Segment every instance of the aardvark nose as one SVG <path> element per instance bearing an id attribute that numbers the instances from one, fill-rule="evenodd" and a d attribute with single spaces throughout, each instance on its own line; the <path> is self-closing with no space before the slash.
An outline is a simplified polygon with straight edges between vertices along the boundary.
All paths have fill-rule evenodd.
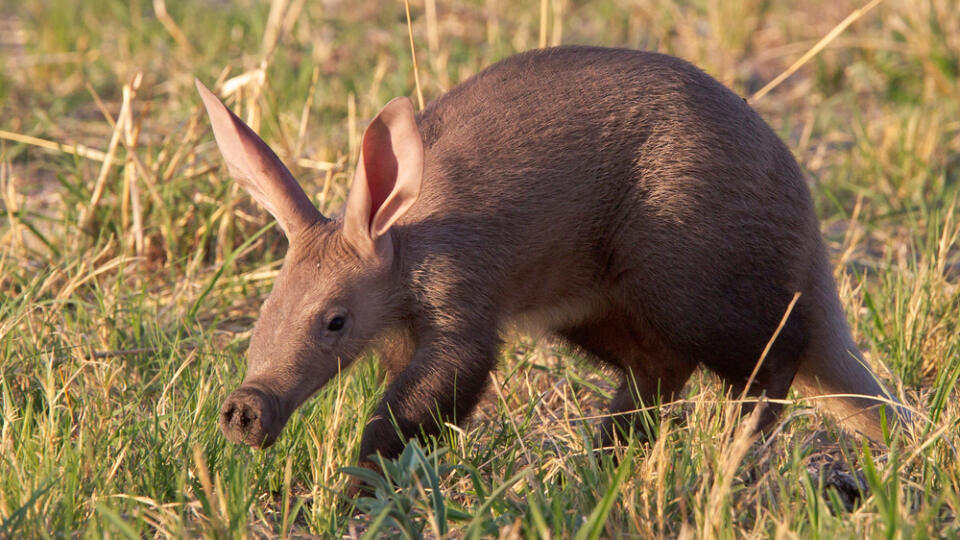
<path id="1" fill-rule="evenodd" d="M 240 443 L 259 448 L 269 447 L 274 441 L 279 430 L 275 430 L 274 425 L 277 415 L 275 398 L 259 388 L 242 386 L 228 396 L 221 410 L 220 419 L 221 430 L 228 440 L 235 443 Z"/>

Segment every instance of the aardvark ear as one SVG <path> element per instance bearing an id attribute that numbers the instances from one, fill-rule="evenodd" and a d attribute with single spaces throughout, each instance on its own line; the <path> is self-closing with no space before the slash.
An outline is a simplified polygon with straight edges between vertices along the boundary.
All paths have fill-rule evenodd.
<path id="1" fill-rule="evenodd" d="M 324 219 L 285 166 L 265 142 L 234 114 L 209 90 L 197 79 L 196 85 L 208 113 L 217 144 L 226 162 L 230 174 L 265 208 L 276 218 L 287 237 L 291 240 L 304 229 L 319 220 Z"/>
<path id="2" fill-rule="evenodd" d="M 384 250 L 390 247 L 389 229 L 416 201 L 420 192 L 423 169 L 423 146 L 417 125 L 413 106 L 409 99 L 402 97 L 392 100 L 380 111 L 364 132 L 360 157 L 346 205 L 343 228 L 344 236 L 358 249 L 367 255 L 385 254 Z"/>

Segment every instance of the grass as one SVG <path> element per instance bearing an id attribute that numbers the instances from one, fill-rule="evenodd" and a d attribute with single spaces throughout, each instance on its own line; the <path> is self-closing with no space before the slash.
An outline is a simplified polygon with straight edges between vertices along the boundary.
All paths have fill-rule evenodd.
<path id="1" fill-rule="evenodd" d="M 404 3 L 292 2 L 45 1 L 0 3 L 0 460 L 0 537 L 283 536 L 581 538 L 657 537 L 914 538 L 959 536 L 960 486 L 958 380 L 960 376 L 960 269 L 958 191 L 960 140 L 960 7 L 956 0 L 888 0 L 866 13 L 789 78 L 753 104 L 787 142 L 808 174 L 855 337 L 874 366 L 918 412 L 918 435 L 893 434 L 888 450 L 867 447 L 796 398 L 770 441 L 750 441 L 709 373 L 696 376 L 679 401 L 651 411 L 654 443 L 637 441 L 596 459 L 590 439 L 614 387 L 611 379 L 550 340 L 511 339 L 492 388 L 473 420 L 425 444 L 413 444 L 386 472 L 373 496 L 351 503 L 339 495 L 347 480 L 340 468 L 356 462 L 361 426 L 383 388 L 375 361 L 365 359 L 299 410 L 274 448 L 262 453 L 227 444 L 216 428 L 218 406 L 242 377 L 248 333 L 284 253 L 285 241 L 266 215 L 226 177 L 193 88 L 193 77 L 220 82 L 229 104 L 251 121 L 287 161 L 324 212 L 336 211 L 344 199 L 364 122 L 393 95 L 416 95 Z M 684 56 L 747 97 L 762 88 L 862 4 L 854 0 L 787 2 L 660 1 L 426 2 L 410 3 L 421 88 L 427 101 L 496 59 L 543 44 L 578 43 L 653 49 Z"/>

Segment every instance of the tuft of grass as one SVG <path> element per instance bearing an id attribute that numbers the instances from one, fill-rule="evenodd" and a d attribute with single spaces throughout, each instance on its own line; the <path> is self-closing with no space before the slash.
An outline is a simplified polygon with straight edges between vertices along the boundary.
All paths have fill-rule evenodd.
<path id="1" fill-rule="evenodd" d="M 862 445 L 796 398 L 769 440 L 748 439 L 712 375 L 695 376 L 680 400 L 649 409 L 655 438 L 634 436 L 610 453 L 593 448 L 593 435 L 615 386 L 609 374 L 580 363 L 568 349 L 546 340 L 512 337 L 492 387 L 474 418 L 426 443 L 413 443 L 373 481 L 376 492 L 352 502 L 343 496 L 363 425 L 383 388 L 374 358 L 360 362 L 295 413 L 277 445 L 263 453 L 226 444 L 217 431 L 217 412 L 225 396 L 241 379 L 250 329 L 287 245 L 276 226 L 226 177 L 192 87 L 195 75 L 211 85 L 276 148 L 324 213 L 337 212 L 346 194 L 364 124 L 390 97 L 416 91 L 404 3 L 86 1 L 47 0 L 0 6 L 0 536 L 247 537 L 268 536 L 586 538 L 655 537 L 954 537 L 960 498 L 958 378 L 960 374 L 960 213 L 958 209 L 960 14 L 956 0 L 887 0 L 876 5 L 754 105 L 789 144 L 808 173 L 849 319 L 868 359 L 917 412 L 917 434 L 894 433 L 887 452 Z M 410 25 L 423 95 L 428 102 L 494 60 L 543 44 L 582 43 L 660 50 L 689 59 L 747 97 L 764 87 L 865 2 L 842 0 L 803 3 L 688 1 L 422 1 L 410 2 Z"/>

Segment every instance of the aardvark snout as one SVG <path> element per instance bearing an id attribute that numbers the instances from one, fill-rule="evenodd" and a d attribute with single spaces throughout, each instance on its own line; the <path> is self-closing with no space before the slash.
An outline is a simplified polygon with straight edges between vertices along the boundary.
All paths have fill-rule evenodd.
<path id="1" fill-rule="evenodd" d="M 234 443 L 240 443 L 259 448 L 265 448 L 271 445 L 276 439 L 282 427 L 279 415 L 277 399 L 273 394 L 259 388 L 250 386 L 242 386 L 229 395 L 222 408 L 220 416 L 220 427 L 227 439 Z"/>

